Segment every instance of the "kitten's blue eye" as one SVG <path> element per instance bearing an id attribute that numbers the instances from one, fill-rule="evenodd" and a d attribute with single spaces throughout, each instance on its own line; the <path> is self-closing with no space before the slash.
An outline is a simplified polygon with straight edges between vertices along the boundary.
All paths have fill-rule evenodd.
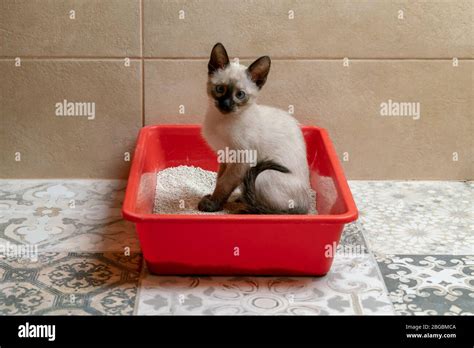
<path id="1" fill-rule="evenodd" d="M 244 91 L 240 90 L 236 93 L 236 97 L 241 100 L 245 98 L 246 95 Z"/>
<path id="2" fill-rule="evenodd" d="M 217 85 L 216 87 L 215 85 L 215 92 L 219 94 L 223 94 L 225 91 L 225 86 L 221 85 Z"/>

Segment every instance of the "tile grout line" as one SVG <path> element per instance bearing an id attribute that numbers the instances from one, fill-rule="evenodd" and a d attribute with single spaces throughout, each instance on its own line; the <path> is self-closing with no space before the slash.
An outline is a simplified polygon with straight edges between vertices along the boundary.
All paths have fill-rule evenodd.
<path id="1" fill-rule="evenodd" d="M 394 304 L 390 296 L 390 292 L 388 290 L 387 286 L 385 282 L 385 279 L 380 268 L 376 259 L 375 256 L 371 250 L 369 250 L 369 256 L 375 264 L 377 273 L 378 275 L 381 279 L 383 286 L 383 288 L 386 294 L 389 301 L 390 301 L 391 307 L 393 311 L 393 315 L 400 315 L 396 309 L 395 310 Z"/>
<path id="2" fill-rule="evenodd" d="M 142 112 L 142 127 L 145 126 L 145 78 L 144 73 L 145 69 L 144 66 L 144 22 L 143 18 L 144 10 L 144 5 L 143 0 L 140 0 L 140 37 L 141 71 L 141 88 L 142 96 L 141 100 Z"/>
<path id="3" fill-rule="evenodd" d="M 141 288 L 142 282 L 142 281 L 146 276 L 147 271 L 146 262 L 142 251 L 142 266 L 137 284 L 137 290 L 136 294 L 134 307 L 132 315 L 139 315 L 138 310 L 139 312 L 140 299 L 142 287 Z"/>
<path id="4" fill-rule="evenodd" d="M 120 60 L 120 61 L 126 58 L 133 60 L 161 60 L 170 61 L 177 60 L 200 61 L 206 61 L 208 57 L 191 57 L 187 56 L 179 57 L 157 57 L 151 56 L 145 57 L 143 51 L 140 56 L 20 56 L 1 56 L 0 60 L 13 60 L 16 58 L 20 58 L 23 60 Z M 446 57 L 426 58 L 380 58 L 366 57 L 354 58 L 348 57 L 350 61 L 452 61 L 453 58 Z M 281 56 L 272 58 L 273 61 L 292 61 L 296 62 L 315 61 L 340 61 L 347 57 L 287 57 Z M 455 57 L 460 61 L 474 61 L 474 57 Z M 143 38 L 143 33 L 141 28 L 140 46 L 142 50 L 144 49 Z M 242 60 L 251 60 L 256 57 L 251 56 L 238 57 Z"/>
<path id="5" fill-rule="evenodd" d="M 365 233 L 366 229 L 360 217 L 357 221 L 360 226 L 360 230 L 362 238 L 366 246 L 368 253 L 369 259 L 374 263 L 377 274 L 382 283 L 383 289 L 386 295 L 392 309 L 393 313 L 392 315 L 397 316 L 401 315 L 396 310 L 393 302 L 390 296 L 386 282 L 375 256 L 368 238 L 366 238 Z M 361 180 L 364 181 L 366 180 Z"/>
<path id="6" fill-rule="evenodd" d="M 383 286 L 383 290 L 384 290 L 391 307 L 393 311 L 393 315 L 400 315 L 396 310 L 390 296 L 390 292 L 389 292 L 382 273 L 371 247 L 370 246 L 367 239 L 364 234 L 365 230 L 365 228 L 362 222 L 362 221 L 359 222 L 361 229 L 361 234 L 367 248 L 368 253 L 369 257 L 375 265 L 376 270 L 377 274 L 380 279 Z"/>

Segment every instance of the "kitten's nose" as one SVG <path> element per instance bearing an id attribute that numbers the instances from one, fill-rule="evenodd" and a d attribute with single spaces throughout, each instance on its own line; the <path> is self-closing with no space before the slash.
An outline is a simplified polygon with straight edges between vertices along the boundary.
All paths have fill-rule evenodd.
<path id="1" fill-rule="evenodd" d="M 219 102 L 221 108 L 225 110 L 230 111 L 233 109 L 234 104 L 232 100 L 230 99 L 223 99 L 225 100 L 221 100 L 220 103 Z"/>

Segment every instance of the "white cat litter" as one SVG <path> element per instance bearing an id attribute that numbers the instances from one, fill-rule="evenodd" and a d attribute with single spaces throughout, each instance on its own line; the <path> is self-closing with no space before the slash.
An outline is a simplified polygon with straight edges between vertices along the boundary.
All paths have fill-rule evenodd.
<path id="1" fill-rule="evenodd" d="M 234 192 L 230 198 L 228 203 L 224 206 L 224 210 L 216 212 L 202 212 L 197 209 L 198 203 L 202 197 L 213 192 L 217 176 L 217 172 L 207 171 L 197 167 L 189 166 L 178 166 L 165 169 L 157 173 L 157 180 L 153 213 L 158 214 L 203 214 L 207 215 L 226 214 L 232 214 L 243 208 L 243 204 L 233 202 L 239 196 L 238 192 Z M 309 191 L 313 204 L 310 210 L 310 214 L 317 214 L 316 209 L 316 193 L 312 190 Z"/>

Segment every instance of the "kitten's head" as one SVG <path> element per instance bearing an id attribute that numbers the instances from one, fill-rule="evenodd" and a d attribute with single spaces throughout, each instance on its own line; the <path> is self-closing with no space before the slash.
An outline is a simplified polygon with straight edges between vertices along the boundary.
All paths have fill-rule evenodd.
<path id="1" fill-rule="evenodd" d="M 212 50 L 208 66 L 208 78 L 207 91 L 209 96 L 214 102 L 219 111 L 224 114 L 235 113 L 241 111 L 254 102 L 260 90 L 265 83 L 270 69 L 271 59 L 267 56 L 261 57 L 251 64 L 248 68 L 236 62 L 230 62 L 226 51 L 224 47 L 221 43 L 217 43 Z"/>

